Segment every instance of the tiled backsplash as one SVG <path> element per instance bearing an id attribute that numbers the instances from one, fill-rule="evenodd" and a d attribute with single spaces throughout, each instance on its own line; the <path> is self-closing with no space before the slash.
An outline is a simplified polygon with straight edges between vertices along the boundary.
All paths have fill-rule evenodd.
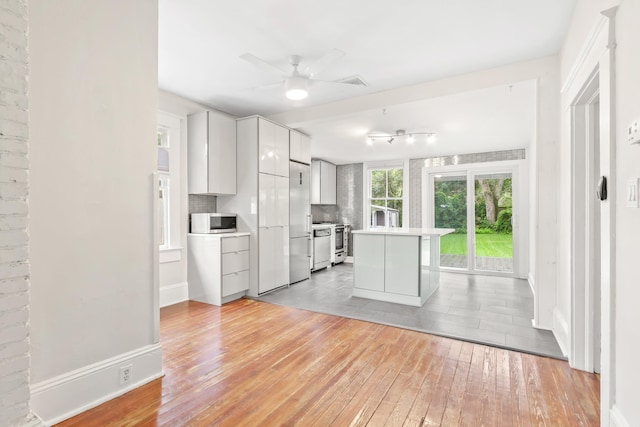
<path id="1" fill-rule="evenodd" d="M 321 222 L 338 222 L 338 210 L 337 205 L 311 205 L 311 210 L 312 218 L 314 223 Z"/>
<path id="2" fill-rule="evenodd" d="M 410 227 L 422 227 L 422 167 L 429 167 L 446 166 L 455 165 L 490 162 L 510 160 L 520 160 L 525 159 L 525 149 L 516 149 L 482 153 L 465 154 L 450 156 L 416 159 L 410 160 L 409 172 L 410 186 L 410 216 L 409 221 Z"/>
<path id="3" fill-rule="evenodd" d="M 338 222 L 351 225 L 352 230 L 362 229 L 363 201 L 363 163 L 356 164 L 342 165 L 337 166 L 337 192 Z M 347 255 L 352 256 L 352 251 L 351 236 L 349 236 L 349 246 Z"/>
<path id="4" fill-rule="evenodd" d="M 189 210 L 189 214 L 194 213 L 212 213 L 217 211 L 217 201 L 216 196 L 210 195 L 199 195 L 189 194 L 188 198 Z"/>

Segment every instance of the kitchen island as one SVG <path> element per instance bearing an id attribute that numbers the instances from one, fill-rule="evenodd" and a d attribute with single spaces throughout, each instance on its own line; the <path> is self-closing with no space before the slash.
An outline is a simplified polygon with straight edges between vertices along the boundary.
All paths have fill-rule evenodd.
<path id="1" fill-rule="evenodd" d="M 420 228 L 373 228 L 365 230 L 353 230 L 354 284 L 352 296 L 421 307 L 439 286 L 440 254 L 440 236 L 452 233 L 454 229 Z"/>

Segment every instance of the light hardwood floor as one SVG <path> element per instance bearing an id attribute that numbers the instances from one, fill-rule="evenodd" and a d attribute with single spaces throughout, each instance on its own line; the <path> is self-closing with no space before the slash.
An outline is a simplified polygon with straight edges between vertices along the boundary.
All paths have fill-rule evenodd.
<path id="1" fill-rule="evenodd" d="M 575 426 L 597 426 L 599 422 L 599 381 L 596 375 L 573 370 L 563 361 L 434 336 L 418 332 L 243 299 L 226 305 L 221 308 L 195 302 L 185 302 L 161 309 L 161 338 L 166 376 L 64 422 L 61 426 L 275 426 L 288 425 L 311 426 L 458 426 Z"/>

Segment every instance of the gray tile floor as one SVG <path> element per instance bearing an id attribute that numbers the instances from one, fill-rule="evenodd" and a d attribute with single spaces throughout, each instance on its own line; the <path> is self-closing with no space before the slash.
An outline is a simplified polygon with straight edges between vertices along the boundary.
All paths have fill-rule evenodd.
<path id="1" fill-rule="evenodd" d="M 441 285 L 422 308 L 352 297 L 352 265 L 344 263 L 312 274 L 310 279 L 270 293 L 256 299 L 271 303 L 383 324 L 521 351 L 565 360 L 552 332 L 534 329 L 530 323 L 533 316 L 533 297 L 527 282 L 521 279 L 448 273 L 441 273 Z"/>

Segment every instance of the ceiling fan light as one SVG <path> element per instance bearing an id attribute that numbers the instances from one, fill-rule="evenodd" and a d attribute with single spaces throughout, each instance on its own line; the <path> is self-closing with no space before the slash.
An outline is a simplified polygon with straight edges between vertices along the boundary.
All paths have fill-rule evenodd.
<path id="1" fill-rule="evenodd" d="M 413 135 L 409 135 L 408 139 L 407 137 L 407 141 L 409 144 L 413 144 L 415 141 L 415 137 L 414 139 Z"/>
<path id="2" fill-rule="evenodd" d="M 293 100 L 301 100 L 307 98 L 308 94 L 307 87 L 307 80 L 301 77 L 295 76 L 287 79 L 286 84 L 286 90 L 285 95 L 288 99 Z"/>

